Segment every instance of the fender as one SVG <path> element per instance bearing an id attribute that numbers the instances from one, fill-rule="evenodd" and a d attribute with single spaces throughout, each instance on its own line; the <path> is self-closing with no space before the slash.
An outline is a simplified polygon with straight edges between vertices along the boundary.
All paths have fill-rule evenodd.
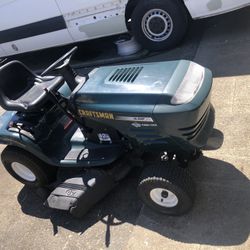
<path id="1" fill-rule="evenodd" d="M 87 152 L 91 151 L 92 152 L 95 150 L 97 153 L 97 157 L 93 152 L 91 157 L 85 160 L 84 159 L 79 161 L 78 160 L 64 159 L 58 159 L 55 157 L 48 156 L 36 142 L 36 141 L 32 139 L 32 135 L 28 135 L 25 131 L 22 133 L 17 132 L 8 130 L 9 123 L 16 112 L 6 111 L 0 118 L 0 144 L 10 145 L 18 147 L 32 154 L 45 163 L 51 165 L 61 167 L 84 167 L 89 168 L 94 167 L 111 164 L 115 161 L 122 155 L 123 151 L 122 146 L 117 144 L 105 145 L 106 144 L 101 145 L 101 144 L 96 145 L 95 143 L 88 142 L 82 147 L 87 149 Z M 71 146 L 73 150 L 78 148 L 77 142 L 75 143 L 73 142 Z M 109 156 L 102 159 L 102 152 L 105 154 Z"/>
<path id="2" fill-rule="evenodd" d="M 26 136 L 18 133 L 14 132 L 8 130 L 8 125 L 13 116 L 14 116 L 16 112 L 6 111 L 0 118 L 0 144 L 2 144 L 14 146 L 18 147 L 34 155 L 38 158 L 44 162 L 48 164 L 55 165 L 55 163 L 44 154 L 42 152 L 39 146 Z"/>

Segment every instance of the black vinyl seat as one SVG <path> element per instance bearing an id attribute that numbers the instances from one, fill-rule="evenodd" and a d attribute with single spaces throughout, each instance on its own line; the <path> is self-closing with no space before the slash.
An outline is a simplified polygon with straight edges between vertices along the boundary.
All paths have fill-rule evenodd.
<path id="1" fill-rule="evenodd" d="M 45 90 L 45 88 L 51 91 L 56 90 L 64 83 L 63 77 L 42 77 L 35 74 L 27 67 L 22 63 L 18 61 L 11 61 L 0 68 L 0 105 L 6 110 L 10 111 L 33 112 L 39 111 L 43 106 L 48 99 L 49 98 Z"/>

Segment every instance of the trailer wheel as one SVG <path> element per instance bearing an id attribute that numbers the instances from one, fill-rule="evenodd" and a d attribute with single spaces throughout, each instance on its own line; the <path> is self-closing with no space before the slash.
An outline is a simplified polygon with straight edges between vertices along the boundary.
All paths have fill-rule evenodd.
<path id="1" fill-rule="evenodd" d="M 139 2 L 136 6 L 132 14 L 132 20 L 131 27 L 132 33 L 136 39 L 143 47 L 152 51 L 156 51 L 164 49 L 168 49 L 172 47 L 177 45 L 183 38 L 187 30 L 188 26 L 188 17 L 187 12 L 182 1 L 174 0 L 163 1 L 161 0 L 145 0 Z"/>
<path id="2" fill-rule="evenodd" d="M 178 162 L 174 160 L 164 164 L 162 163 L 158 165 L 154 166 L 149 166 L 145 168 L 141 176 L 138 187 L 138 192 L 139 196 L 145 204 L 154 210 L 161 213 L 172 215 L 180 215 L 186 213 L 192 206 L 194 200 L 195 194 L 195 185 L 192 179 L 187 170 L 182 168 L 178 166 Z"/>
<path id="3" fill-rule="evenodd" d="M 40 187 L 45 186 L 55 180 L 57 170 L 56 167 L 48 165 L 40 160 L 30 153 L 17 147 L 11 146 L 7 146 L 3 151 L 1 155 L 1 159 L 4 166 L 11 176 L 22 183 L 29 186 L 34 187 Z"/>

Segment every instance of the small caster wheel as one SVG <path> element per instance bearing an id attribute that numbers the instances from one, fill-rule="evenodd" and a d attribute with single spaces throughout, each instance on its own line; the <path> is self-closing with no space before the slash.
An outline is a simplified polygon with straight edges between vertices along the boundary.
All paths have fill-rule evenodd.
<path id="1" fill-rule="evenodd" d="M 185 213 L 191 209 L 194 200 L 195 194 L 195 185 L 191 177 L 186 169 L 181 168 L 176 160 L 164 164 L 154 165 L 156 166 L 151 165 L 145 168 L 141 176 L 138 187 L 138 194 L 142 201 L 149 207 L 158 212 L 171 215 L 180 215 Z"/>

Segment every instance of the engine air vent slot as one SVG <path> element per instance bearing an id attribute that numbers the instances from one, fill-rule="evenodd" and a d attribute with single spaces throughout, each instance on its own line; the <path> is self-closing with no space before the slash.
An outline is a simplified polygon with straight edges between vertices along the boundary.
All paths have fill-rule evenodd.
<path id="1" fill-rule="evenodd" d="M 115 70 L 115 71 L 109 78 L 109 82 L 126 83 L 133 83 L 136 79 L 138 75 L 139 75 L 143 68 L 144 67 L 130 67 L 128 68 L 122 68 Z"/>
<path id="2" fill-rule="evenodd" d="M 196 124 L 190 127 L 182 128 L 178 129 L 181 131 L 182 131 L 182 135 L 186 137 L 188 139 L 186 140 L 191 140 L 196 136 L 197 136 L 205 123 L 207 118 L 209 114 L 209 109 L 210 111 L 209 107 L 208 107 L 202 116 Z"/>

